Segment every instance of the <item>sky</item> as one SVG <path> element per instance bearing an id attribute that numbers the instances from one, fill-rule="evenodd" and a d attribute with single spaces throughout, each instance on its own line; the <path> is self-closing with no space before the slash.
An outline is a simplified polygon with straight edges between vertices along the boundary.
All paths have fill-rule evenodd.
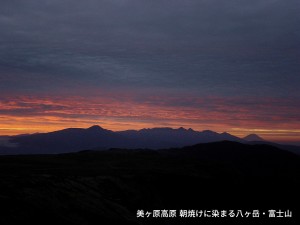
<path id="1" fill-rule="evenodd" d="M 1 0 L 0 5 L 0 135 L 12 135 L 25 133 L 46 132 L 71 127 L 86 127 L 97 124 L 107 129 L 115 130 L 138 129 L 156 127 L 181 127 L 221 132 L 225 131 L 241 137 L 250 133 L 256 133 L 269 140 L 292 141 L 300 141 L 300 0 L 184 0 L 40 0 Z"/>

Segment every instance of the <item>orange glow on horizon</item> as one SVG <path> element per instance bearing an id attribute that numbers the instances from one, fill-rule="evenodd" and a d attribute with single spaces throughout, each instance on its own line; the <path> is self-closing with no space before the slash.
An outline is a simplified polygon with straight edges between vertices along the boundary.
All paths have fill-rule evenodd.
<path id="1" fill-rule="evenodd" d="M 163 127 L 180 128 L 178 127 L 191 128 L 198 131 L 210 129 L 219 133 L 228 132 L 239 137 L 243 137 L 249 134 L 254 133 L 267 140 L 274 141 L 300 141 L 300 122 L 297 122 L 296 116 L 289 116 L 290 121 L 284 121 L 284 113 L 288 113 L 291 115 L 298 115 L 297 109 L 292 108 L 285 112 L 282 110 L 287 110 L 285 105 L 281 106 L 274 104 L 267 105 L 259 104 L 256 106 L 255 113 L 249 106 L 236 104 L 236 99 L 229 99 L 211 98 L 211 99 L 197 98 L 193 99 L 189 104 L 189 99 L 163 98 L 152 97 L 140 102 L 133 97 L 125 95 L 119 98 L 113 97 L 91 97 L 87 98 L 79 97 L 66 97 L 62 98 L 56 97 L 18 97 L 0 101 L 0 135 L 14 135 L 32 133 L 41 133 L 54 131 L 72 127 L 73 128 L 86 128 L 94 125 L 98 125 L 106 129 L 116 131 L 132 129 L 138 130 L 144 128 Z M 276 112 L 272 114 L 268 111 Z"/>
<path id="2" fill-rule="evenodd" d="M 70 121 L 67 119 L 60 119 L 56 118 L 50 122 L 48 117 L 45 121 L 44 118 L 34 118 L 34 121 L 27 118 L 26 122 L 24 122 L 5 127 L 1 125 L 0 132 L 0 136 L 11 135 L 27 134 L 38 133 L 43 133 L 55 131 L 60 130 L 67 128 L 87 128 L 94 125 L 98 125 L 106 129 L 114 131 L 131 130 L 131 129 L 138 130 L 145 128 L 164 127 L 170 127 L 175 129 L 180 127 L 184 127 L 186 129 L 191 128 L 197 131 L 207 130 L 208 128 L 198 127 L 193 124 L 185 124 L 185 126 L 180 126 L 180 121 L 167 124 L 168 126 L 144 122 L 132 122 L 131 124 L 127 122 L 118 122 L 111 120 L 107 120 L 100 122 L 96 123 L 93 121 L 86 120 L 84 121 Z M 254 133 L 269 141 L 299 141 L 300 134 L 300 130 L 278 130 L 256 129 L 249 129 L 231 128 L 226 126 L 222 127 L 213 126 L 214 130 L 210 128 L 209 129 L 219 133 L 228 132 L 233 135 L 237 136 L 241 138 L 245 137 L 246 135 Z M 41 121 L 37 124 L 36 120 Z"/>

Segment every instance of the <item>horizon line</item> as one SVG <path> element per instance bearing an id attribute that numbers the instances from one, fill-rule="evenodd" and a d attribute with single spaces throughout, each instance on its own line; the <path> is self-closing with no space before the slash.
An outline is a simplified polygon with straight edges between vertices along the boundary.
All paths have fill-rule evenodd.
<path id="1" fill-rule="evenodd" d="M 190 127 L 184 126 L 153 126 L 140 128 L 136 129 L 132 128 L 124 129 L 116 129 L 106 128 L 105 125 L 93 124 L 94 125 L 80 126 L 62 127 L 58 127 L 46 129 L 39 129 L 41 130 L 33 129 L 31 130 L 37 130 L 33 132 L 28 132 L 31 128 L 0 128 L 0 131 L 18 131 L 20 132 L 15 132 L 11 134 L 7 133 L 8 134 L 1 134 L 0 132 L 0 137 L 11 137 L 15 136 L 24 135 L 40 134 L 54 132 L 67 129 L 88 129 L 92 127 L 97 126 L 103 129 L 115 132 L 119 132 L 133 130 L 138 131 L 146 129 L 161 129 L 166 128 L 173 129 L 177 130 L 181 128 L 187 130 L 192 130 L 196 132 L 211 131 L 219 134 L 226 133 L 237 137 L 242 139 L 249 135 L 254 134 L 260 137 L 266 141 L 272 142 L 283 143 L 293 143 L 300 144 L 300 138 L 287 138 L 285 139 L 281 137 L 285 135 L 280 134 L 284 132 L 289 132 L 293 133 L 293 131 L 288 130 L 256 129 L 234 128 L 228 129 L 224 131 L 215 130 L 211 129 L 197 129 Z M 266 136 L 270 136 L 274 133 L 278 133 L 280 138 L 276 138 L 273 136 L 273 138 L 265 137 Z M 295 130 L 294 133 L 300 133 L 300 130 Z"/>

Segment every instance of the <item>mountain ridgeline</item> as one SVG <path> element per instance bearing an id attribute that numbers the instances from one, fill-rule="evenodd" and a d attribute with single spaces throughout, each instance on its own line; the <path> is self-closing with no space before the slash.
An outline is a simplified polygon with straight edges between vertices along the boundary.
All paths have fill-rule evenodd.
<path id="1" fill-rule="evenodd" d="M 112 148 L 118 148 L 135 149 L 142 148 L 153 149 L 176 148 L 180 148 L 185 146 L 189 146 L 201 143 L 206 143 L 224 141 L 232 141 L 242 143 L 254 143 L 259 142 L 259 144 L 266 142 L 254 133 L 242 139 L 225 132 L 223 134 L 208 130 L 201 131 L 201 132 L 191 129 L 177 128 L 179 129 L 165 128 L 157 128 L 136 130 L 116 131 L 118 132 L 111 131 L 96 125 L 86 129 L 80 128 L 72 128 L 46 133 L 42 133 L 5 137 L 5 144 L 0 145 L 0 154 L 48 154 L 74 152 L 84 150 L 104 150 Z M 283 149 L 289 150 L 287 146 L 283 146 L 273 143 L 267 142 L 267 143 Z M 294 146 L 293 146 L 289 146 L 296 152 L 300 149 Z"/>

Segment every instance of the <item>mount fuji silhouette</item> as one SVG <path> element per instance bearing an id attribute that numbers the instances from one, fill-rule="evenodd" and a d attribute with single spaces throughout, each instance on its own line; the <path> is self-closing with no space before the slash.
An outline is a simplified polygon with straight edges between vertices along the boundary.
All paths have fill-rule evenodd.
<path id="1" fill-rule="evenodd" d="M 250 134 L 245 137 L 243 139 L 247 141 L 264 141 L 262 142 L 267 141 L 265 140 L 259 136 L 255 134 Z"/>

